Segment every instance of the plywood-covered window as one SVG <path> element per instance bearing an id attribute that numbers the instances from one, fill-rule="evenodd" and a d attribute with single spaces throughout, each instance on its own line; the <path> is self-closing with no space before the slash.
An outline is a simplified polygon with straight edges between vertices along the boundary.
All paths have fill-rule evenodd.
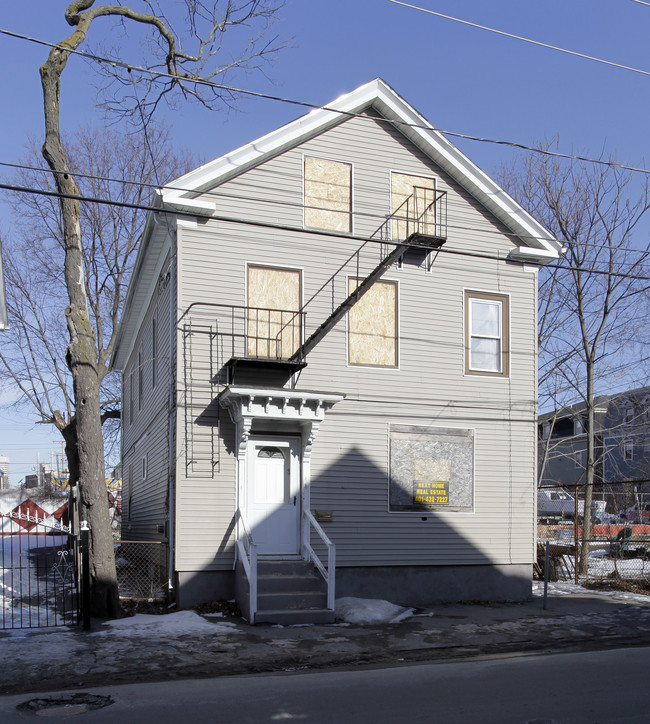
<path id="1" fill-rule="evenodd" d="M 302 279 L 300 270 L 254 265 L 249 265 L 247 275 L 247 356 L 268 359 L 287 359 L 301 346 L 302 328 L 300 311 L 302 295 Z"/>
<path id="2" fill-rule="evenodd" d="M 310 157 L 304 157 L 304 222 L 306 227 L 339 232 L 352 232 L 352 165 L 347 163 Z"/>
<path id="3" fill-rule="evenodd" d="M 507 295 L 494 293 L 465 291 L 465 374 L 473 374 L 505 377 L 509 375 L 509 337 L 509 299 Z"/>
<path id="4" fill-rule="evenodd" d="M 352 365 L 387 367 L 398 367 L 398 312 L 397 283 L 390 281 L 377 281 L 348 312 L 348 362 Z M 357 278 L 348 278 L 348 294 L 353 292 L 362 280 Z"/>
<path id="5" fill-rule="evenodd" d="M 435 182 L 433 178 L 395 172 L 391 172 L 391 214 L 396 214 L 393 223 L 393 238 L 404 240 L 413 233 L 417 232 L 431 235 L 435 235 L 436 212 L 434 203 L 435 187 Z"/>

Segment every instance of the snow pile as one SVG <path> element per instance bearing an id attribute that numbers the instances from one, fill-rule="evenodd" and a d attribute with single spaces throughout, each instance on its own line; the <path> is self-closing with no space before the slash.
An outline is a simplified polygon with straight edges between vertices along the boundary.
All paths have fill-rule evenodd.
<path id="1" fill-rule="evenodd" d="M 415 609 L 402 607 L 380 599 L 364 599 L 352 597 L 337 598 L 335 606 L 336 619 L 355 624 L 397 623 L 411 616 Z"/>
<path id="2" fill-rule="evenodd" d="M 238 633 L 237 627 L 235 623 L 226 622 L 212 623 L 193 611 L 184 610 L 164 615 L 138 614 L 134 616 L 105 622 L 106 628 L 95 633 L 95 635 L 125 635 L 129 637 L 148 637 L 152 635 L 159 637 L 201 633 Z"/>

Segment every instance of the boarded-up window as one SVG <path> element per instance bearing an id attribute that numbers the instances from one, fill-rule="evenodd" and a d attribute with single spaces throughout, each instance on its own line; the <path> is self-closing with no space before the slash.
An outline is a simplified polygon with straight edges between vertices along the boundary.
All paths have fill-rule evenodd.
<path id="1" fill-rule="evenodd" d="M 301 272 L 298 270 L 249 265 L 247 285 L 248 302 L 247 321 L 247 356 L 268 359 L 287 359 L 297 350 L 301 342 L 301 316 L 299 312 L 301 303 Z"/>
<path id="2" fill-rule="evenodd" d="M 304 162 L 304 220 L 305 226 L 329 231 L 346 232 L 352 232 L 352 197 L 351 188 L 352 166 L 346 163 L 315 158 L 305 157 Z"/>
<path id="3" fill-rule="evenodd" d="M 396 215 L 393 224 L 393 238 L 404 240 L 413 233 L 417 233 L 435 236 L 436 211 L 434 202 L 435 192 L 435 179 L 393 172 L 391 176 L 391 213 Z"/>
<path id="4" fill-rule="evenodd" d="M 389 503 L 391 511 L 419 511 L 428 509 L 450 511 L 472 511 L 474 502 L 474 433 L 472 429 L 413 426 L 394 424 L 389 427 L 390 449 Z"/>
<path id="5" fill-rule="evenodd" d="M 397 335 L 398 329 L 397 282 L 377 281 L 348 312 L 348 364 L 387 367 L 398 367 L 398 350 Z M 355 278 L 348 278 L 349 295 L 353 292 L 362 280 Z"/>

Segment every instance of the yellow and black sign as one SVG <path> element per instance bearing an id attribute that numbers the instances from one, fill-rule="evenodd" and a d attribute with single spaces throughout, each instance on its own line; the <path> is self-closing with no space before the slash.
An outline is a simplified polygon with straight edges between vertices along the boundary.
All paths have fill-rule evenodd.
<path id="1" fill-rule="evenodd" d="M 413 496 L 415 505 L 425 506 L 438 505 L 449 505 L 449 481 L 430 481 L 414 480 L 414 492 Z"/>

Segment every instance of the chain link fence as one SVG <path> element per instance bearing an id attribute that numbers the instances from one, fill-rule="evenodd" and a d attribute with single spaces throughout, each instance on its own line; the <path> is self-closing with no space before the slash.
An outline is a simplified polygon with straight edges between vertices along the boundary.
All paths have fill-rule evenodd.
<path id="1" fill-rule="evenodd" d="M 538 527 L 538 540 L 537 561 L 535 569 L 537 575 L 543 579 L 546 547 L 547 541 L 549 546 L 549 580 L 566 580 L 592 584 L 628 582 L 646 584 L 650 582 L 650 533 L 636 531 L 634 526 L 614 526 L 600 534 L 589 539 L 587 573 L 583 575 L 580 571 L 580 556 L 582 547 L 581 526 L 577 530 L 578 535 L 577 546 L 575 537 L 576 530 L 573 525 L 549 526 Z"/>
<path id="2" fill-rule="evenodd" d="M 117 540 L 115 544 L 115 555 L 119 592 L 121 598 L 141 600 L 166 600 L 168 592 L 168 547 L 166 543 L 160 542 Z"/>

